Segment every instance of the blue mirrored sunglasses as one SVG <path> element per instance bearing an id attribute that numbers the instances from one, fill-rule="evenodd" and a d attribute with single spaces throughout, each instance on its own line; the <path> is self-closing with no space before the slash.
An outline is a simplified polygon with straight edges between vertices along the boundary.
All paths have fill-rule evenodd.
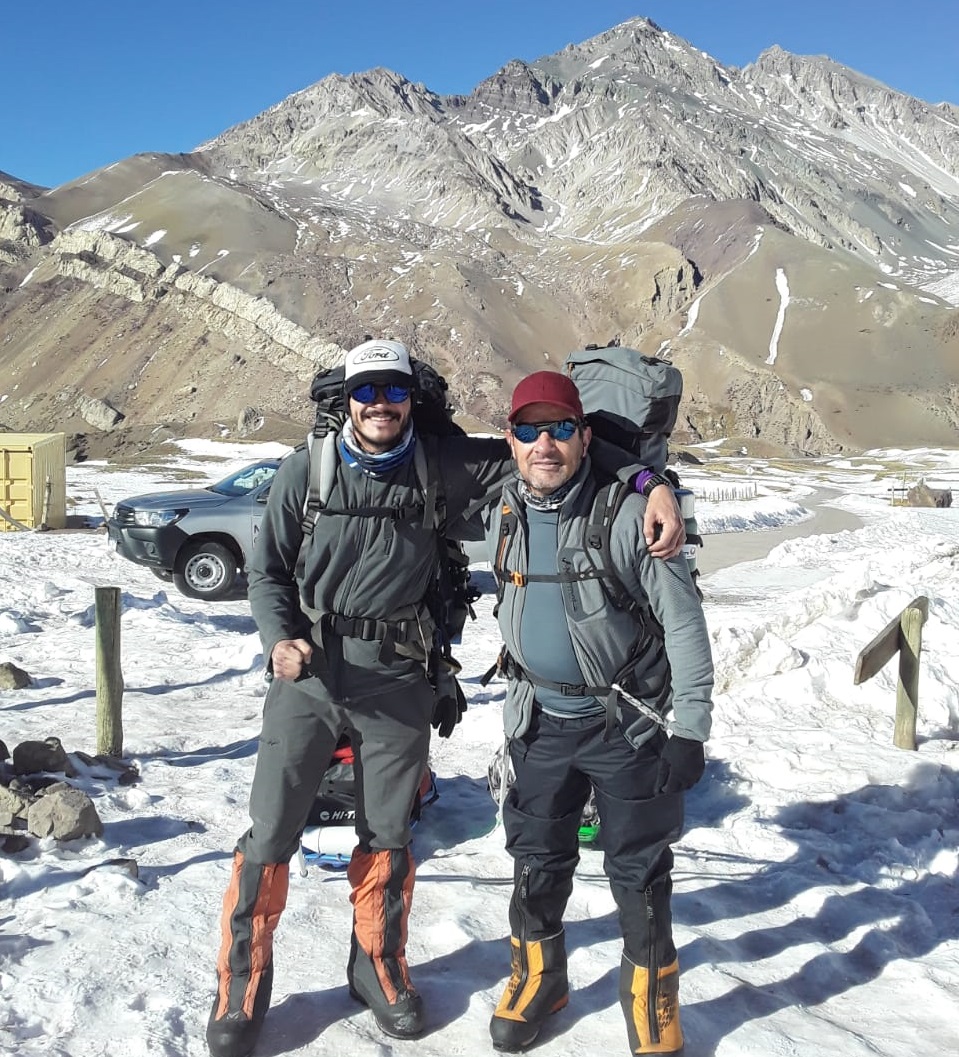
<path id="1" fill-rule="evenodd" d="M 375 402 L 377 392 L 381 392 L 389 403 L 398 404 L 405 402 L 411 396 L 411 388 L 397 385 L 376 385 L 369 383 L 358 386 L 350 391 L 350 396 L 359 403 L 366 404 L 371 404 Z"/>
<path id="2" fill-rule="evenodd" d="M 523 423 L 513 425 L 512 432 L 515 438 L 525 444 L 534 443 L 541 432 L 547 432 L 551 439 L 559 441 L 569 441 L 579 429 L 579 424 L 573 419 L 566 420 L 535 423 Z"/>

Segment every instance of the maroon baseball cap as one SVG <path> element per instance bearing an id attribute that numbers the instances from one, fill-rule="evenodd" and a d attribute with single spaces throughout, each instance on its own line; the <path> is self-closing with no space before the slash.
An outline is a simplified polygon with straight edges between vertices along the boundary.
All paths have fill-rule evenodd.
<path id="1" fill-rule="evenodd" d="M 579 420 L 585 417 L 578 389 L 571 379 L 565 375 L 557 372 L 544 370 L 533 373 L 518 383 L 513 393 L 509 421 L 513 422 L 518 414 L 527 406 L 538 403 L 546 403 L 558 406 L 569 412 L 572 418 Z"/>

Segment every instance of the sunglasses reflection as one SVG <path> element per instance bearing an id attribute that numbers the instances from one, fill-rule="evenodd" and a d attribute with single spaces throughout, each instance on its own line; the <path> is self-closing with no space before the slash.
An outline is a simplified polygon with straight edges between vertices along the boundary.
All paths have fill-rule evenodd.
<path id="1" fill-rule="evenodd" d="M 568 441 L 575 435 L 579 428 L 579 424 L 573 419 L 535 423 L 523 423 L 515 424 L 512 428 L 513 437 L 526 445 L 535 442 L 541 433 L 546 432 L 553 441 Z"/>
<path id="2" fill-rule="evenodd" d="M 377 385 L 368 383 L 353 388 L 350 392 L 350 397 L 357 402 L 363 404 L 370 404 L 375 402 L 378 396 L 393 404 L 403 403 L 410 398 L 411 391 L 409 387 L 397 385 Z"/>

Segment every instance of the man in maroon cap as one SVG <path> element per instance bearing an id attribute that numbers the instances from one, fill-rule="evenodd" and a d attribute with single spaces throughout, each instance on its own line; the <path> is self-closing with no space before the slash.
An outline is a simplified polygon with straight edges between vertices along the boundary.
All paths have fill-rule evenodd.
<path id="1" fill-rule="evenodd" d="M 565 375 L 550 371 L 539 371 L 528 376 L 517 385 L 513 394 L 509 419 L 513 423 L 522 413 L 527 417 L 535 412 L 535 404 L 548 405 L 565 412 L 577 423 L 583 423 L 585 418 L 579 391 L 574 383 Z M 651 469 L 645 469 L 634 477 L 633 487 L 649 499 L 654 488 L 661 484 L 669 484 L 668 480 Z M 679 549 L 665 550 L 654 541 L 652 512 L 648 510 L 644 517 L 644 535 L 654 557 L 672 557 Z M 533 454 L 514 447 L 513 453 L 520 476 L 525 476 L 523 467 L 531 461 L 525 457 L 521 463 L 521 456 Z M 543 460 L 538 457 L 532 461 L 542 469 Z M 567 459 L 572 458 L 573 452 L 567 449 L 565 455 Z"/>
<path id="2" fill-rule="evenodd" d="M 487 516 L 486 534 L 498 590 L 497 614 L 504 643 L 499 670 L 509 678 L 503 721 L 514 780 L 502 805 L 507 847 L 514 860 L 514 889 L 509 908 L 512 974 L 489 1025 L 494 1048 L 510 1053 L 532 1045 L 549 1015 L 567 1004 L 569 997 L 563 918 L 578 859 L 578 829 L 591 788 L 595 793 L 606 870 L 617 906 L 624 941 L 619 990 L 632 1054 L 679 1054 L 683 1047 L 678 1004 L 678 960 L 671 929 L 671 847 L 683 829 L 683 795 L 705 772 L 704 744 L 710 729 L 712 678 L 710 643 L 700 600 L 684 557 L 654 560 L 642 530 L 647 498 L 625 484 L 607 486 L 597 478 L 588 453 L 593 440 L 575 384 L 564 375 L 539 371 L 520 382 L 514 392 L 506 435 L 520 479 L 504 484 L 502 500 Z"/>

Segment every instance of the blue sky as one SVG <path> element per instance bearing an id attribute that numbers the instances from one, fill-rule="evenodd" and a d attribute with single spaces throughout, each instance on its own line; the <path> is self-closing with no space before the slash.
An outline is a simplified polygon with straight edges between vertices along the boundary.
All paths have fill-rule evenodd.
<path id="1" fill-rule="evenodd" d="M 184 152 L 327 75 L 386 66 L 441 93 L 467 92 L 514 57 L 531 61 L 641 14 L 728 64 L 742 67 L 775 43 L 796 54 L 823 54 L 926 101 L 959 103 L 959 2 L 952 0 L 804 0 L 792 3 L 763 0 L 639 0 L 635 2 L 568 0 L 352 0 L 165 0 L 157 5 L 131 0 L 48 0 L 43 4 L 6 4 L 2 17 L 3 61 L 0 66 L 0 171 L 50 187 L 140 151 Z"/>

